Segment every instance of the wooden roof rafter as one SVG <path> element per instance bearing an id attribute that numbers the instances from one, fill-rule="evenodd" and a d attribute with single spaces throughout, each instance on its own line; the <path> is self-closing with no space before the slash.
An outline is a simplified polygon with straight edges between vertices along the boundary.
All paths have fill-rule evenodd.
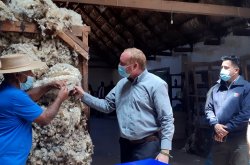
<path id="1" fill-rule="evenodd" d="M 123 23 L 122 25 L 112 12 L 111 9 L 107 8 L 105 8 L 104 11 L 101 12 L 102 16 L 107 20 L 108 20 L 109 23 L 112 28 L 113 26 L 113 28 L 116 32 L 117 33 L 119 34 L 126 43 L 128 43 L 128 45 L 132 46 L 134 45 L 134 41 L 133 37 L 134 38 L 132 34 L 128 31 L 127 30 L 124 26 Z"/>
<path id="2" fill-rule="evenodd" d="M 131 35 L 133 40 L 133 45 L 128 45 L 131 47 L 135 46 L 135 43 L 139 45 L 136 46 L 140 47 L 144 47 L 142 46 L 147 44 L 137 36 L 139 35 L 137 34 L 133 34 L 133 30 L 127 26 L 125 22 L 121 19 L 118 18 L 118 15 L 120 15 L 114 12 L 116 11 L 112 10 L 111 10 L 107 8 L 106 10 L 105 8 L 104 15 L 106 14 L 107 14 L 106 11 L 111 12 L 107 15 L 106 15 L 106 19 L 108 19 L 108 17 L 111 13 L 112 15 L 115 19 L 117 21 L 117 25 L 121 27 L 119 28 L 122 28 L 126 30 L 122 32 L 126 32 L 130 34 L 128 35 Z M 115 27 L 113 28 L 117 28 L 119 27 Z"/>
<path id="3" fill-rule="evenodd" d="M 135 32 L 134 28 L 128 25 L 125 21 L 125 19 L 128 17 L 120 19 L 117 18 L 121 15 L 118 14 L 120 13 L 115 10 L 113 10 L 114 14 L 114 15 L 117 19 L 118 20 L 120 21 L 118 22 L 128 29 L 129 32 L 133 35 L 135 40 L 134 42 L 134 46 L 138 47 L 136 48 L 145 47 L 145 44 L 148 49 L 149 47 L 149 45 L 141 38 L 140 34 Z M 148 51 L 147 49 L 146 51 Z"/>
<path id="4" fill-rule="evenodd" d="M 126 44 L 126 41 L 116 32 L 108 22 L 96 8 L 97 7 L 92 6 L 91 5 L 92 9 L 89 13 L 88 10 L 85 10 L 89 17 L 96 26 L 106 35 L 109 39 L 110 40 L 114 42 L 118 48 L 120 48 L 124 49 Z M 116 41 L 114 36 L 118 36 L 120 38 L 120 42 Z M 95 14 L 99 15 L 95 18 L 94 18 L 93 14 Z M 111 35 L 112 33 L 112 37 Z"/>
<path id="5" fill-rule="evenodd" d="M 151 28 L 149 28 L 147 24 L 139 19 L 138 14 L 133 10 L 130 11 L 133 16 L 134 19 L 136 20 L 137 24 L 130 26 L 133 27 L 135 32 L 136 32 L 142 29 L 144 34 L 140 36 L 141 40 L 148 40 L 149 45 L 148 43 L 147 45 L 150 49 L 151 50 L 152 50 L 157 47 L 156 46 L 161 44 L 157 39 L 157 38 L 152 31 Z M 127 17 L 127 20 L 125 22 L 129 19 L 131 18 L 129 17 Z"/>
<path id="6" fill-rule="evenodd" d="M 91 25 L 92 29 L 93 29 L 98 29 L 101 34 L 97 34 L 96 35 L 95 30 L 93 30 L 93 31 L 100 41 L 109 48 L 110 48 L 111 51 L 114 51 L 114 53 L 118 56 L 120 55 L 118 54 L 119 52 L 113 50 L 118 46 L 112 45 L 111 46 L 112 42 L 111 44 L 105 41 L 103 37 L 101 36 L 107 37 L 105 38 L 109 39 L 108 35 L 103 32 L 102 29 L 101 29 L 94 23 L 93 19 L 89 17 L 89 16 L 85 11 L 80 8 L 77 10 L 81 10 L 81 13 L 77 12 L 80 14 L 81 14 L 82 17 L 86 19 L 84 19 L 85 21 L 85 23 Z"/>
<path id="7" fill-rule="evenodd" d="M 249 8 L 220 5 L 209 4 L 199 3 L 183 2 L 175 1 L 157 0 L 151 1 L 153 0 L 114 0 L 110 1 L 90 0 L 54 0 L 52 1 L 71 2 L 82 3 L 87 4 L 100 5 L 118 7 L 134 8 L 154 11 L 165 12 L 181 13 L 190 14 L 205 15 L 224 16 L 231 17 L 250 18 L 250 10 Z"/>
<path id="8" fill-rule="evenodd" d="M 107 25 L 109 30 L 110 31 L 106 31 L 107 33 L 112 34 L 114 35 L 112 36 L 116 36 L 120 39 L 118 39 L 112 38 L 114 39 L 112 40 L 118 44 L 120 44 L 123 49 L 127 47 L 125 46 L 129 43 L 124 39 L 125 38 L 121 36 L 113 27 L 105 17 L 103 17 L 102 13 L 94 6 L 93 6 L 96 12 L 100 15 L 99 18 L 99 19 L 102 18 L 106 23 L 102 26 Z"/>
<path id="9" fill-rule="evenodd" d="M 180 33 L 182 32 L 175 30 L 178 28 L 174 26 L 176 25 L 170 25 L 174 27 L 170 28 L 169 29 L 169 25 L 165 19 L 162 15 L 158 13 L 153 13 L 158 16 L 154 17 L 153 18 L 157 18 L 162 22 L 160 22 L 156 20 L 157 23 L 161 23 L 162 24 L 160 28 L 164 26 L 167 29 L 157 31 L 158 25 L 154 25 L 155 21 L 146 21 L 151 18 L 153 17 L 150 16 L 142 16 L 139 14 L 137 14 L 144 23 L 149 29 L 153 29 L 152 32 L 160 41 L 158 45 L 157 46 L 157 50 L 162 49 L 162 51 L 164 50 L 171 49 L 171 47 L 167 47 L 164 45 L 171 45 L 172 42 L 168 39 L 169 37 L 168 38 L 169 33 L 173 33 L 173 32 L 179 36 L 178 38 L 184 38 L 184 36 Z M 162 31 L 165 31 L 165 33 L 162 33 Z M 162 53 L 157 51 L 156 53 Z M 139 12 L 141 12 L 140 10 Z M 163 20 L 165 21 L 162 21 Z"/>

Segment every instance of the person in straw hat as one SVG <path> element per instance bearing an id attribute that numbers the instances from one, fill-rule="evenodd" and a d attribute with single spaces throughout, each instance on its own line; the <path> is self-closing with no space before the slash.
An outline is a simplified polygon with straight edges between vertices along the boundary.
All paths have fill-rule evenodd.
<path id="1" fill-rule="evenodd" d="M 0 163 L 6 165 L 25 165 L 32 145 L 32 121 L 40 125 L 47 125 L 55 117 L 59 110 L 59 108 L 63 101 L 67 99 L 68 95 L 68 90 L 64 82 L 57 82 L 53 83 L 29 90 L 32 86 L 33 80 L 33 74 L 31 70 L 41 68 L 47 65 L 43 62 L 37 61 L 33 61 L 23 54 L 13 54 L 0 57 L 0 73 L 4 75 L 4 80 L 0 86 L 0 149 Z M 57 96 L 52 104 L 48 106 L 47 110 L 43 111 L 41 107 L 33 101 L 40 98 L 44 94 L 52 88 L 58 88 L 60 89 Z"/>

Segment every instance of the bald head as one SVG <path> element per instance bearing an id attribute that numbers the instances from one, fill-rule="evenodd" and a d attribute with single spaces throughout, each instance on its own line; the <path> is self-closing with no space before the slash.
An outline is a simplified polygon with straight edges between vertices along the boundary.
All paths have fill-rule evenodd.
<path id="1" fill-rule="evenodd" d="M 121 58 L 126 61 L 127 66 L 129 64 L 138 63 L 139 68 L 142 70 L 144 70 L 146 67 L 146 57 L 144 53 L 140 50 L 136 48 L 127 48 L 129 49 L 125 49 L 123 53 L 121 54 Z"/>
<path id="2" fill-rule="evenodd" d="M 141 74 L 146 68 L 146 58 L 143 52 L 140 50 L 136 48 L 127 48 L 129 49 L 125 49 L 123 53 L 121 54 L 120 59 L 119 67 L 123 67 L 120 69 L 118 69 L 119 73 L 124 77 L 125 77 L 129 76 L 131 78 L 135 78 Z M 124 76 L 124 72 L 126 72 L 126 75 Z M 120 73 L 121 72 L 123 73 Z"/>

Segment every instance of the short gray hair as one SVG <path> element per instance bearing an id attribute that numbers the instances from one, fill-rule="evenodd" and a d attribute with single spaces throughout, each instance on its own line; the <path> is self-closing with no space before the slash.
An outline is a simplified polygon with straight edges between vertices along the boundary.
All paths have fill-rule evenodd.
<path id="1" fill-rule="evenodd" d="M 123 51 L 125 52 L 129 52 L 131 55 L 129 62 L 130 63 L 137 62 L 139 64 L 140 68 L 144 70 L 146 67 L 146 57 L 144 53 L 140 50 L 136 48 L 128 48 Z"/>

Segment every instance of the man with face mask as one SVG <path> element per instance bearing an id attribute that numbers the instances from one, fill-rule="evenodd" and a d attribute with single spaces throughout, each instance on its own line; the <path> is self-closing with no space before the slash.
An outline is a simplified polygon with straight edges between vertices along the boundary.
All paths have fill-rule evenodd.
<path id="1" fill-rule="evenodd" d="M 222 56 L 222 62 L 220 74 L 220 79 L 217 83 L 213 88 L 210 95 L 208 96 L 207 103 L 205 109 L 206 116 L 211 126 L 214 131 L 213 138 L 214 140 L 211 152 L 212 152 L 212 159 L 213 165 L 248 165 L 248 147 L 246 137 L 246 135 L 248 120 L 250 117 L 250 85 L 240 74 L 240 62 L 238 56 Z"/>
<path id="2" fill-rule="evenodd" d="M 134 48 L 127 49 L 121 54 L 118 69 L 119 74 L 123 77 L 107 95 L 104 99 L 99 99 L 90 95 L 77 85 L 75 89 L 84 103 L 104 113 L 110 113 L 116 110 L 120 131 L 120 157 L 122 163 L 151 158 L 156 159 L 163 162 L 168 163 L 170 155 L 169 152 L 172 146 L 172 139 L 174 131 L 172 107 L 171 106 L 168 94 L 168 88 L 167 83 L 160 78 L 148 72 L 146 68 L 146 58 L 144 54 L 141 50 Z"/>
<path id="3" fill-rule="evenodd" d="M 25 165 L 32 143 L 32 122 L 35 122 L 40 125 L 47 125 L 56 115 L 62 102 L 68 97 L 68 92 L 66 87 L 64 83 L 49 84 L 38 88 L 34 88 L 26 93 L 25 90 L 29 90 L 32 86 L 33 82 L 33 79 L 31 70 L 43 67 L 45 63 L 38 61 L 31 61 L 26 55 L 20 54 L 11 54 L 13 55 L 3 56 L 0 59 L 0 73 L 2 73 L 4 77 L 4 81 L 0 85 L 0 144 L 0 161 L 2 165 Z M 60 89 L 57 96 L 52 104 L 48 106 L 47 110 L 43 111 L 41 107 L 32 100 L 37 100 L 44 94 L 51 89 L 56 87 Z"/>

